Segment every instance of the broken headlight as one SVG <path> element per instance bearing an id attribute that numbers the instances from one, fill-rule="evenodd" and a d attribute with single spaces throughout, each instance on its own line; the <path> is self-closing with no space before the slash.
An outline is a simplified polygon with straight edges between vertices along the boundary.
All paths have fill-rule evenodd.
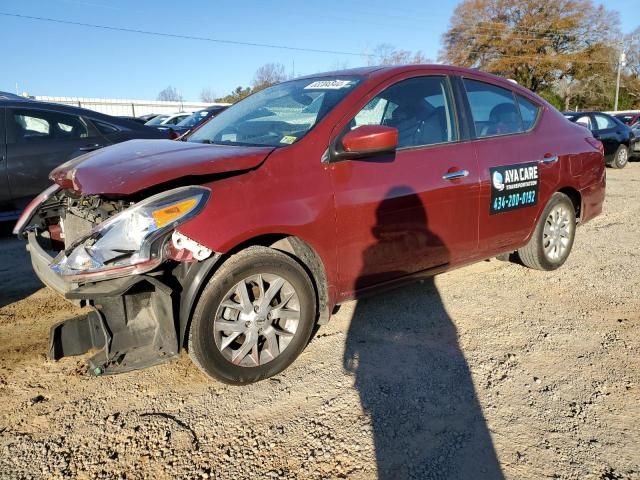
<path id="1" fill-rule="evenodd" d="M 145 272 L 153 269 L 163 262 L 163 245 L 168 235 L 177 226 L 198 214 L 207 202 L 211 191 L 207 188 L 198 186 L 190 186 L 175 189 L 150 197 L 97 225 L 90 233 L 56 256 L 50 267 L 57 273 L 72 281 L 83 281 L 100 280 Z"/>

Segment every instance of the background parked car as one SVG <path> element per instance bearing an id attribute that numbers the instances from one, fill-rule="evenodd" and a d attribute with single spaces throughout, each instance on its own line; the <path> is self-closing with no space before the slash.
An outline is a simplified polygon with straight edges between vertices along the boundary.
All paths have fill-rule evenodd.
<path id="1" fill-rule="evenodd" d="M 143 125 L 148 121 L 138 117 L 128 116 L 117 116 L 117 118 L 118 118 L 135 122 L 139 124 Z"/>
<path id="2" fill-rule="evenodd" d="M 8 92 L 0 91 L 0 100 L 11 100 L 9 99 L 18 100 L 25 100 L 25 97 L 23 97 Z"/>
<path id="3" fill-rule="evenodd" d="M 635 141 L 631 147 L 630 156 L 636 159 L 640 158 L 640 121 L 634 124 L 631 128 L 634 135 Z"/>
<path id="4" fill-rule="evenodd" d="M 214 117 L 229 107 L 227 106 L 211 106 L 193 113 L 171 128 L 178 134 L 181 135 L 200 125 L 209 119 Z"/>
<path id="5" fill-rule="evenodd" d="M 163 126 L 168 127 L 176 125 L 181 121 L 192 114 L 185 112 L 180 113 L 168 114 L 162 114 L 155 117 L 149 121 L 144 124 L 148 126 L 159 127 Z"/>
<path id="6" fill-rule="evenodd" d="M 571 121 L 582 125 L 588 128 L 592 131 L 594 137 L 600 140 L 604 144 L 605 163 L 609 166 L 616 168 L 623 168 L 627 165 L 631 151 L 636 147 L 636 137 L 630 128 L 617 118 L 602 112 L 583 111 L 585 112 L 564 112 L 565 117 Z"/>
<path id="7" fill-rule="evenodd" d="M 614 115 L 615 117 L 630 127 L 634 127 L 636 125 L 640 125 L 640 113 L 621 113 Z"/>
<path id="8" fill-rule="evenodd" d="M 0 98 L 0 221 L 15 219 L 30 199 L 36 196 L 50 184 L 48 175 L 51 170 L 75 156 L 109 145 L 132 139 L 168 139 L 168 133 L 127 120 L 76 107 L 40 102 L 18 97 L 16 98 Z"/>
<path id="9" fill-rule="evenodd" d="M 149 121 L 158 116 L 158 114 L 153 113 L 151 114 L 147 114 L 136 117 L 145 123 Z"/>

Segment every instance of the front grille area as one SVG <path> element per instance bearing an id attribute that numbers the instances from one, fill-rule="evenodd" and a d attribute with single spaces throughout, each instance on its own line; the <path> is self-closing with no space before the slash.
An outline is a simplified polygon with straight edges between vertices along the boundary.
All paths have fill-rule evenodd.
<path id="1" fill-rule="evenodd" d="M 65 241 L 65 248 L 69 248 L 73 244 L 79 239 L 88 234 L 95 226 L 122 211 L 133 205 L 133 203 L 122 200 L 107 200 L 97 196 L 84 197 L 74 198 L 68 197 L 63 220 Z"/>

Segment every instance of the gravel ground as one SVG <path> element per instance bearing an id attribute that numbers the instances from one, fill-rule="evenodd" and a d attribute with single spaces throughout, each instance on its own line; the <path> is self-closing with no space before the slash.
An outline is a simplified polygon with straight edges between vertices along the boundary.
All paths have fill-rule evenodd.
<path id="1" fill-rule="evenodd" d="M 350 478 L 359 479 L 382 478 L 506 478 L 617 479 L 640 478 L 640 277 L 640 164 L 636 163 L 621 171 L 608 170 L 608 196 L 604 214 L 578 230 L 574 251 L 564 268 L 549 274 L 494 260 L 480 263 L 378 297 L 346 304 L 318 334 L 294 365 L 276 378 L 246 387 L 231 387 L 207 380 L 183 355 L 173 363 L 119 376 L 96 378 L 85 376 L 82 357 L 51 362 L 46 359 L 48 329 L 58 321 L 84 314 L 48 291 L 32 276 L 23 245 L 5 233 L 0 240 L 0 478 Z"/>

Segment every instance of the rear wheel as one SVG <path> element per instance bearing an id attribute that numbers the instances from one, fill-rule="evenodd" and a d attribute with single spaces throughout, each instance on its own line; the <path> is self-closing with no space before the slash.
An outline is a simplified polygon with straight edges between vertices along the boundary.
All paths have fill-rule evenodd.
<path id="1" fill-rule="evenodd" d="M 251 247 L 231 257 L 213 276 L 205 288 L 195 309 L 189 333 L 189 352 L 193 362 L 208 375 L 229 384 L 247 384 L 270 377 L 282 371 L 294 361 L 309 341 L 315 321 L 316 305 L 314 288 L 304 269 L 292 258 L 282 252 L 263 247 Z"/>
<path id="2" fill-rule="evenodd" d="M 626 146 L 621 144 L 618 148 L 615 154 L 613 159 L 612 166 L 619 169 L 623 168 L 627 165 L 629 158 L 629 151 Z"/>
<path id="3" fill-rule="evenodd" d="M 522 248 L 517 251 L 520 261 L 526 266 L 534 269 L 550 271 L 559 268 L 567 259 L 571 251 L 575 236 L 576 222 L 575 211 L 572 201 L 564 194 L 556 191 L 551 198 L 544 210 L 529 242 Z"/>

